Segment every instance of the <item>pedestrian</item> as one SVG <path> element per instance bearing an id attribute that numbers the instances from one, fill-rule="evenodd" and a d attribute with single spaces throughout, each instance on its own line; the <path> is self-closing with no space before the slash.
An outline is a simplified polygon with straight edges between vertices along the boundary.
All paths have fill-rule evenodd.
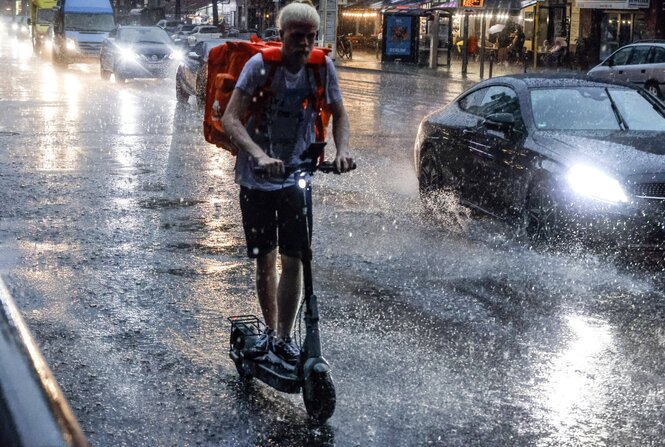
<path id="1" fill-rule="evenodd" d="M 315 85 L 311 71 L 306 65 L 320 25 L 318 11 L 308 2 L 292 2 L 281 10 L 277 22 L 282 45 L 282 63 L 271 71 L 259 53 L 251 58 L 243 68 L 222 120 L 226 132 L 239 148 L 235 169 L 235 180 L 240 186 L 240 205 L 248 255 L 256 260 L 256 287 L 259 302 L 267 328 L 250 351 L 256 355 L 271 352 L 290 363 L 298 362 L 299 350 L 291 338 L 291 334 L 302 291 L 301 260 L 303 229 L 298 220 L 304 204 L 302 191 L 296 184 L 295 175 L 276 181 L 254 173 L 253 167 L 262 167 L 268 175 L 284 175 L 286 166 L 299 163 L 299 157 L 315 139 L 315 123 L 318 111 L 313 109 L 313 101 L 308 101 Z M 335 69 L 331 59 L 326 56 L 326 64 L 318 67 L 325 91 L 326 104 L 332 115 L 332 129 L 336 150 L 334 162 L 339 172 L 347 172 L 354 163 L 348 149 L 349 121 L 343 103 Z M 254 96 L 267 83 L 268 72 L 272 73 L 271 98 L 266 101 L 259 120 L 249 119 L 245 128 L 240 119 L 249 112 Z M 281 259 L 281 273 L 277 272 L 277 248 Z"/>

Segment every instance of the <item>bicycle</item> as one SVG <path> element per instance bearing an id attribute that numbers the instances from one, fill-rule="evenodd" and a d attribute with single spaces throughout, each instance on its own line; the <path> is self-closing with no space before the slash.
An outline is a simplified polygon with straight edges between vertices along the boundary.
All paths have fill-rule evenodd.
<path id="1" fill-rule="evenodd" d="M 350 41 L 347 36 L 343 35 L 337 38 L 336 45 L 337 56 L 341 59 L 347 58 L 345 59 L 352 60 L 352 45 Z"/>

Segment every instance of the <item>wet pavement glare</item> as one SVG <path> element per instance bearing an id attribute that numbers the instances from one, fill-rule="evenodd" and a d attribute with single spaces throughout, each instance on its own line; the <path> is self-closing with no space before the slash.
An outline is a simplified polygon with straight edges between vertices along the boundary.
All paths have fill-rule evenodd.
<path id="1" fill-rule="evenodd" d="M 332 366 L 338 400 L 335 415 L 322 427 L 308 422 L 300 395 L 283 395 L 257 382 L 242 383 L 227 355 L 228 315 L 259 312 L 253 294 L 252 265 L 246 258 L 233 175 L 233 157 L 203 141 L 200 114 L 192 98 L 187 106 L 176 105 L 174 80 L 136 80 L 123 84 L 101 81 L 95 63 L 55 69 L 48 59 L 32 55 L 28 44 L 2 34 L 0 60 L 5 75 L 0 80 L 0 269 L 92 445 L 352 446 L 489 445 L 662 445 L 665 398 L 665 305 L 662 269 L 576 246 L 566 250 L 535 250 L 512 241 L 502 224 L 444 210 L 429 214 L 421 207 L 413 165 L 413 142 L 420 119 L 456 97 L 471 81 L 454 77 L 442 79 L 340 69 L 340 81 L 352 127 L 351 144 L 360 169 L 346 176 L 316 175 L 314 191 L 314 269 L 324 354 Z"/>

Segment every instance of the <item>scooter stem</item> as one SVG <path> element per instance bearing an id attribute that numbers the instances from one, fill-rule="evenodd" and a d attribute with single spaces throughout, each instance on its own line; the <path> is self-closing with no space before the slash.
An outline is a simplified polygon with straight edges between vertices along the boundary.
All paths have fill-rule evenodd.
<path id="1" fill-rule="evenodd" d="M 304 201 L 303 214 L 304 231 L 305 239 L 303 242 L 303 248 L 301 260 L 303 268 L 303 278 L 305 293 L 304 299 L 305 303 L 305 316 L 306 334 L 304 344 L 305 353 L 307 358 L 317 358 L 321 356 L 321 345 L 318 325 L 319 317 L 317 299 L 313 291 L 313 284 L 311 262 L 313 256 L 311 248 L 311 238 L 309 232 L 309 223 L 312 218 L 311 207 L 311 186 L 309 183 L 306 188 L 303 188 Z"/>

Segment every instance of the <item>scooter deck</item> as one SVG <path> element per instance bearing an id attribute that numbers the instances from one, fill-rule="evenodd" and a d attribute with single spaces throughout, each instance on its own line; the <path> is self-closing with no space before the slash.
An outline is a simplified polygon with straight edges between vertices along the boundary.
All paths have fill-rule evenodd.
<path id="1" fill-rule="evenodd" d="M 270 352 L 259 357 L 251 358 L 247 357 L 241 352 L 231 351 L 230 355 L 233 360 L 236 356 L 241 360 L 243 369 L 256 378 L 276 389 L 282 392 L 289 393 L 299 393 L 301 388 L 301 380 L 298 378 L 296 365 L 289 364 L 278 358 L 275 354 Z"/>
<path id="2" fill-rule="evenodd" d="M 291 393 L 300 393 L 302 382 L 298 376 L 297 370 L 297 366 L 287 363 L 271 352 L 265 354 L 257 357 L 250 357 L 245 355 L 247 349 L 254 346 L 259 336 L 257 332 L 255 324 L 248 324 L 234 320 L 234 328 L 241 331 L 243 335 L 242 340 L 242 345 L 232 345 L 229 352 L 231 359 L 247 373 L 274 388 L 282 392 Z"/>

